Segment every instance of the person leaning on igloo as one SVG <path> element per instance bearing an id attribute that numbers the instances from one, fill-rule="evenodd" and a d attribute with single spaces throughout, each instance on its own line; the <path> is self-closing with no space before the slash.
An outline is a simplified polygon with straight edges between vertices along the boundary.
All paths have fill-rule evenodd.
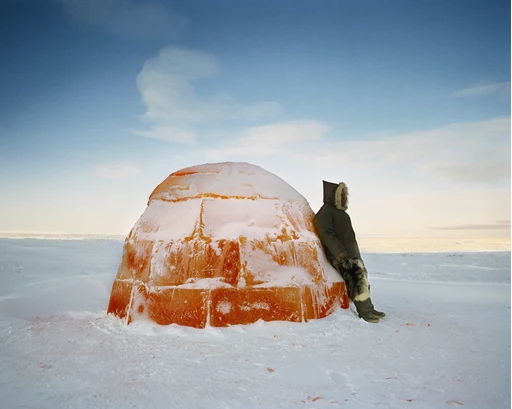
<path id="1" fill-rule="evenodd" d="M 366 268 L 362 260 L 350 218 L 346 212 L 348 205 L 348 189 L 344 182 L 339 184 L 323 181 L 324 204 L 314 218 L 314 224 L 326 253 L 328 260 L 341 275 L 345 282 L 349 299 L 355 304 L 359 317 L 368 322 L 377 323 L 385 314 L 374 309 L 370 296 L 370 287 Z"/>

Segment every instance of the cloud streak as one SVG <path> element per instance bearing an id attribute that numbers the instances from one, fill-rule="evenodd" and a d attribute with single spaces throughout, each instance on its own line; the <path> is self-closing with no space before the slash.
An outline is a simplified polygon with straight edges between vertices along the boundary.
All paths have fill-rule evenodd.
<path id="1" fill-rule="evenodd" d="M 434 129 L 393 135 L 383 134 L 376 138 L 365 140 L 341 140 L 332 136 L 328 125 L 318 121 L 293 121 L 250 128 L 226 141 L 223 148 L 205 150 L 208 157 L 218 159 L 235 159 L 243 154 L 248 156 L 275 154 L 294 156 L 321 166 L 325 164 L 342 164 L 345 168 L 373 170 L 402 166 L 421 171 L 439 180 L 452 183 L 490 183 L 510 180 L 510 117 L 506 117 L 477 122 L 457 123 Z"/>
<path id="2" fill-rule="evenodd" d="M 458 98 L 477 97 L 493 95 L 510 95 L 510 82 L 500 82 L 486 85 L 471 87 L 459 90 L 453 93 L 452 97 Z"/>
<path id="3" fill-rule="evenodd" d="M 188 20 L 183 16 L 171 10 L 163 2 L 135 0 L 55 0 L 63 5 L 66 12 L 75 19 L 87 24 L 105 29 L 118 36 L 130 38 L 174 38 L 188 27 Z"/>
<path id="4" fill-rule="evenodd" d="M 242 155 L 247 155 L 252 156 L 278 154 L 295 150 L 298 147 L 303 148 L 307 145 L 320 141 L 328 130 L 327 125 L 318 121 L 310 120 L 298 120 L 271 124 L 249 128 L 235 137 L 231 143 L 229 148 L 213 149 L 209 149 L 205 151 L 207 157 L 213 159 L 221 160 L 230 157 L 234 157 Z"/>
<path id="5" fill-rule="evenodd" d="M 149 125 L 149 129 L 133 131 L 136 135 L 177 142 L 191 142 L 193 129 L 205 124 L 210 126 L 222 124 L 230 121 L 252 121 L 277 116 L 281 111 L 281 107 L 278 103 L 271 101 L 249 104 L 240 103 L 230 96 L 222 95 L 208 95 L 201 91 L 200 83 L 217 74 L 221 68 L 219 62 L 211 53 L 174 47 L 166 47 L 160 51 L 159 55 L 146 61 L 137 78 L 137 85 L 146 108 L 143 120 Z"/>
<path id="6" fill-rule="evenodd" d="M 137 166 L 129 164 L 111 164 L 109 165 L 98 165 L 93 168 L 94 172 L 96 176 L 102 179 L 113 179 L 115 180 L 129 178 L 142 172 Z"/>
<path id="7" fill-rule="evenodd" d="M 412 132 L 365 141 L 349 141 L 332 144 L 330 149 L 324 149 L 329 154 L 317 155 L 317 161 L 336 160 L 358 167 L 369 168 L 375 168 L 387 165 L 412 164 L 423 171 L 443 181 L 457 183 L 484 183 L 510 180 L 510 116 L 477 122 L 455 123 L 436 129 Z"/>
<path id="8" fill-rule="evenodd" d="M 168 142 L 176 142 L 188 144 L 196 142 L 196 135 L 194 131 L 189 130 L 182 128 L 170 125 L 162 125 L 160 126 L 155 126 L 151 129 L 147 130 L 132 130 L 131 132 L 136 135 L 148 138 L 156 139 Z"/>

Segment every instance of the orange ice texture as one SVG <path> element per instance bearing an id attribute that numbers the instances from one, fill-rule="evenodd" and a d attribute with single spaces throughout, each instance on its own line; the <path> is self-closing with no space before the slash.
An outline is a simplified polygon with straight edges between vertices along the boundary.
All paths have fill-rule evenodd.
<path id="1" fill-rule="evenodd" d="M 226 162 L 191 167 L 173 173 L 154 190 L 149 199 L 148 207 L 126 239 L 122 259 L 112 289 L 108 311 L 129 323 L 139 318 L 145 318 L 162 325 L 175 324 L 203 328 L 207 325 L 221 327 L 236 324 L 250 324 L 259 320 L 270 321 L 282 320 L 298 322 L 325 317 L 339 307 L 348 308 L 348 300 L 344 282 L 332 270 L 327 274 L 328 265 L 313 224 L 314 213 L 305 199 L 289 185 L 275 175 L 257 166 L 245 163 Z"/>

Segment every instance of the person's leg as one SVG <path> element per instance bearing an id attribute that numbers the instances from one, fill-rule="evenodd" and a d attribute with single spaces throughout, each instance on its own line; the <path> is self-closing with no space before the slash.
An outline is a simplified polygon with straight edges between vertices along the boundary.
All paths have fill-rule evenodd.
<path id="1" fill-rule="evenodd" d="M 335 260 L 333 262 L 333 266 L 338 272 L 341 276 L 345 282 L 347 292 L 349 300 L 353 300 L 355 289 L 355 282 L 354 277 L 351 270 L 353 269 L 350 264 L 344 263 L 344 265 Z"/>
<path id="2" fill-rule="evenodd" d="M 354 266 L 352 271 L 353 273 L 355 285 L 354 286 L 353 301 L 358 313 L 359 317 L 366 321 L 375 323 L 379 321 L 379 317 L 373 314 L 373 305 L 370 296 L 370 288 L 367 271 L 362 260 L 360 259 L 354 259 L 353 262 Z"/>
<path id="3" fill-rule="evenodd" d="M 365 267 L 361 259 L 355 259 L 353 260 L 348 260 L 343 263 L 335 263 L 333 264 L 344 280 L 346 286 L 349 299 L 353 302 L 357 310 L 359 317 L 368 322 L 377 323 L 380 318 L 372 313 L 373 305 L 370 298 L 370 292 L 366 268 Z"/>
<path id="4" fill-rule="evenodd" d="M 359 290 L 358 288 L 359 294 L 357 300 L 362 301 L 366 300 L 366 298 L 370 299 L 371 310 L 373 315 L 382 318 L 387 315 L 384 312 L 378 311 L 375 308 L 371 300 L 370 295 L 370 286 L 368 278 L 368 274 L 366 268 L 362 259 L 354 259 L 355 262 L 359 268 L 358 273 L 357 271 L 359 286 Z"/>

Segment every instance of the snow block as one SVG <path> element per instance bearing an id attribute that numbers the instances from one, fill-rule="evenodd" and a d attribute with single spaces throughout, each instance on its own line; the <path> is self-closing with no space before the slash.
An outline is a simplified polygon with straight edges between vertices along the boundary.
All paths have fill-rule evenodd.
<path id="1" fill-rule="evenodd" d="M 127 323 L 140 319 L 148 319 L 162 325 L 174 323 L 199 328 L 253 323 L 260 319 L 265 321 L 284 320 L 297 322 L 326 317 L 338 307 L 348 308 L 348 300 L 343 280 L 327 261 L 313 224 L 314 214 L 305 198 L 279 177 L 259 167 L 245 163 L 226 162 L 191 167 L 173 173 L 154 190 L 149 199 L 148 206 L 126 239 L 122 259 L 112 289 L 108 312 L 125 319 Z"/>
<path id="2" fill-rule="evenodd" d="M 135 289 L 132 305 L 130 307 L 130 320 L 141 318 L 147 318 L 161 325 L 167 325 L 173 323 L 181 325 L 199 328 L 204 328 L 207 320 L 207 296 L 208 290 L 204 289 L 197 289 L 173 287 L 161 289 L 155 288 L 151 288 L 141 285 Z"/>
<path id="3" fill-rule="evenodd" d="M 303 296 L 304 315 L 305 319 L 314 319 L 323 318 L 331 314 L 336 308 L 340 307 L 345 309 L 349 308 L 349 301 L 344 282 L 334 282 L 329 285 L 305 286 Z"/>
<path id="4" fill-rule="evenodd" d="M 113 314 L 123 319 L 128 316 L 129 312 L 129 308 L 131 303 L 133 283 L 119 280 L 120 279 L 115 279 L 113 285 L 110 299 L 108 308 L 108 312 Z"/>
<path id="5" fill-rule="evenodd" d="M 213 290 L 210 297 L 211 302 L 210 319 L 210 325 L 219 327 L 236 324 L 247 324 L 252 323 L 260 319 L 267 321 L 285 320 L 299 323 L 302 319 L 301 299 L 300 288 L 296 287 L 277 287 L 275 288 L 225 288 Z"/>
<path id="6" fill-rule="evenodd" d="M 153 251 L 154 261 L 149 279 L 151 285 L 162 286 L 171 286 L 180 285 L 200 278 L 218 278 L 227 283 L 235 286 L 240 269 L 240 250 L 238 242 L 227 240 L 207 240 L 201 236 L 187 241 L 172 241 L 168 243 L 162 242 L 155 243 Z M 158 267 L 154 262 L 159 262 Z"/>

